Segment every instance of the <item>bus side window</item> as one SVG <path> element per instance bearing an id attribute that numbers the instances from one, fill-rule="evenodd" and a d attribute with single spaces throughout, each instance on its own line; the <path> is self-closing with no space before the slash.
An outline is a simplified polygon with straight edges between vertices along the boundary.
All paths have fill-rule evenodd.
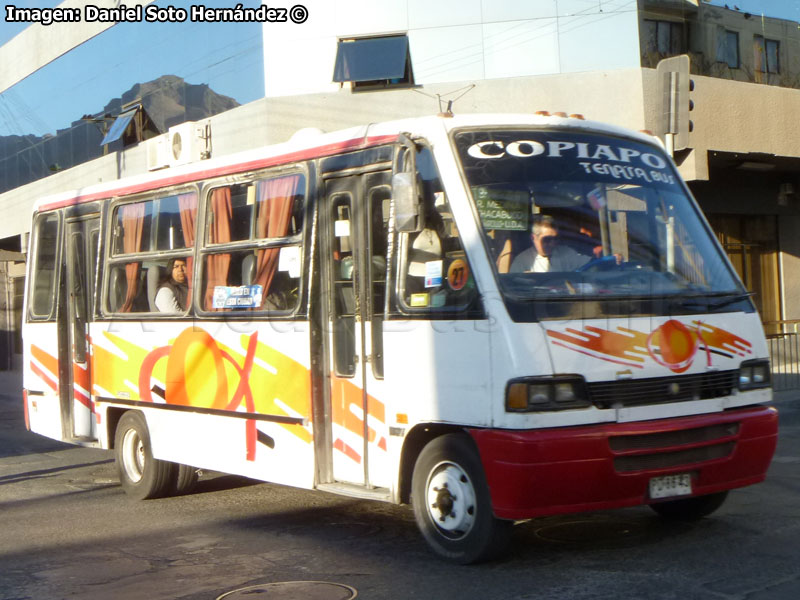
<path id="1" fill-rule="evenodd" d="M 292 311 L 298 306 L 300 295 L 302 254 L 301 237 L 306 183 L 305 174 L 296 173 L 248 183 L 217 187 L 211 191 L 208 206 L 206 241 L 202 256 L 201 306 L 205 311 L 232 310 Z"/>
<path id="2" fill-rule="evenodd" d="M 32 270 L 33 282 L 31 286 L 30 313 L 34 318 L 45 318 L 52 317 L 54 313 L 54 304 L 56 296 L 56 263 L 58 243 L 59 219 L 57 214 L 53 213 L 40 217 L 37 221 L 34 233 L 35 256 Z"/>
<path id="3" fill-rule="evenodd" d="M 154 298 L 166 277 L 166 268 L 172 259 L 181 259 L 185 264 L 189 298 L 192 290 L 192 262 L 191 251 L 195 243 L 195 233 L 197 210 L 197 192 L 193 190 L 183 193 L 174 193 L 153 199 L 117 205 L 114 209 L 112 220 L 112 247 L 107 284 L 107 310 L 112 313 L 158 313 Z"/>

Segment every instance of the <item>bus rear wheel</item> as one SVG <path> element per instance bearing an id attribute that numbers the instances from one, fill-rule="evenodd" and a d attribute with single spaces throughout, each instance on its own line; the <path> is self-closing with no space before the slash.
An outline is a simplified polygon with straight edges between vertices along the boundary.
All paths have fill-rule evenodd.
<path id="1" fill-rule="evenodd" d="M 174 495 L 185 495 L 191 493 L 197 484 L 198 478 L 198 469 L 184 464 L 177 464 L 177 467 L 175 475 L 174 488 L 171 493 Z"/>
<path id="2" fill-rule="evenodd" d="M 678 521 L 691 521 L 698 520 L 711 514 L 722 506 L 728 495 L 727 491 L 717 493 L 649 504 L 656 513 L 665 518 Z"/>
<path id="3" fill-rule="evenodd" d="M 137 411 L 128 411 L 120 418 L 115 435 L 115 456 L 119 478 L 123 488 L 128 495 L 140 500 L 163 497 L 171 492 L 177 476 L 177 464 L 153 458 L 149 433 L 143 414 Z"/>
<path id="4" fill-rule="evenodd" d="M 461 564 L 469 564 L 494 558 L 504 550 L 508 542 L 512 523 L 495 518 L 492 511 L 490 495 L 479 456 L 471 440 L 465 434 L 447 434 L 431 441 L 423 449 L 416 462 L 412 478 L 412 503 L 417 524 L 426 541 L 438 555 L 450 561 Z"/>

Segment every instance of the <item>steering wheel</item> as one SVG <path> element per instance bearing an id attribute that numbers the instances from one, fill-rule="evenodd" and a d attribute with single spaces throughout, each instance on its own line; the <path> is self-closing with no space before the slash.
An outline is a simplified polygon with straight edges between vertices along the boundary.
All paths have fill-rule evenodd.
<path id="1" fill-rule="evenodd" d="M 593 259 L 575 270 L 577 272 L 596 272 L 623 271 L 641 269 L 645 266 L 641 263 L 636 261 L 618 262 L 618 257 L 615 255 L 608 255 Z"/>

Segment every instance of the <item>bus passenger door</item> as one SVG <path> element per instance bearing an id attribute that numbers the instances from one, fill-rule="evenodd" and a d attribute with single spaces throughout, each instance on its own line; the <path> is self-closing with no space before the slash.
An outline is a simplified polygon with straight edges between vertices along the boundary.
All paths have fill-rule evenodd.
<path id="1" fill-rule="evenodd" d="M 322 272 L 326 285 L 326 335 L 329 410 L 325 410 L 328 422 L 330 451 L 326 453 L 330 461 L 330 469 L 321 469 L 322 473 L 328 472 L 333 482 L 341 482 L 375 488 L 390 487 L 390 477 L 386 466 L 387 434 L 384 404 L 382 325 L 386 293 L 387 241 L 391 174 L 387 171 L 331 179 L 326 182 L 323 224 L 325 231 L 322 248 Z"/>
<path id="2" fill-rule="evenodd" d="M 99 235 L 99 216 L 92 216 L 67 219 L 65 239 L 65 284 L 62 288 L 63 308 L 59 335 L 61 351 L 66 366 L 61 375 L 65 385 L 61 385 L 62 422 L 66 439 L 91 440 L 96 439 L 93 403 L 91 399 L 91 368 L 90 345 L 88 324 L 92 320 Z"/>

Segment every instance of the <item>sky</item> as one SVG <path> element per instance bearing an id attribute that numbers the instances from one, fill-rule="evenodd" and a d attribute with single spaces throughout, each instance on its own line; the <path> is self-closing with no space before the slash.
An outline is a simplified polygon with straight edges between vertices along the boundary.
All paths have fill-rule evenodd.
<path id="1" fill-rule="evenodd" d="M 100 112 L 108 101 L 121 95 L 135 84 L 150 81 L 167 74 L 183 77 L 190 84 L 207 84 L 217 93 L 231 97 L 243 104 L 264 96 L 262 40 L 262 26 L 258 23 L 191 23 L 120 23 L 38 71 L 0 95 L 0 135 L 54 134 L 85 114 Z M 233 7 L 237 2 L 217 0 L 191 1 L 185 0 L 157 0 L 158 5 L 188 8 L 192 4 L 202 4 L 208 7 Z M 6 23 L 4 8 L 0 23 L 0 45 L 20 32 L 25 27 L 17 23 Z M 58 5 L 60 0 L 36 2 L 18 0 L 12 3 L 19 8 L 50 8 Z M 259 0 L 246 0 L 241 3 L 246 7 L 258 7 Z"/>
<path id="2" fill-rule="evenodd" d="M 741 12 L 748 12 L 754 14 L 787 19 L 800 20 L 800 3 L 796 0 L 712 0 L 706 3 L 717 6 L 727 6 L 732 9 L 737 6 Z"/>

